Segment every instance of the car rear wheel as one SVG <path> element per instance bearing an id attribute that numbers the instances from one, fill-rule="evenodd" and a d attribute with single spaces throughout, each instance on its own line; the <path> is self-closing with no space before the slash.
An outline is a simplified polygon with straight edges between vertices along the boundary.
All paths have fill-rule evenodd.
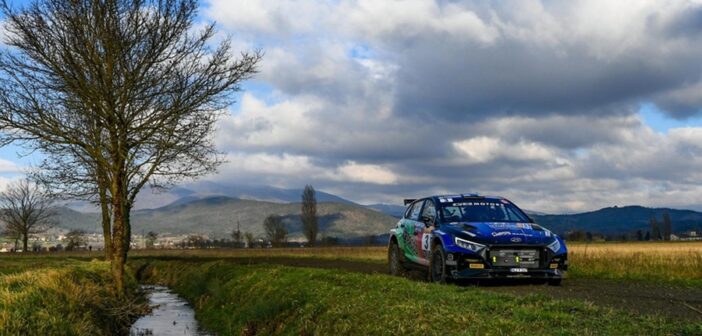
<path id="1" fill-rule="evenodd" d="M 429 271 L 429 280 L 436 283 L 445 283 L 447 279 L 447 270 L 445 262 L 445 253 L 441 245 L 438 244 L 432 248 L 432 255 L 430 260 Z"/>
<path id="2" fill-rule="evenodd" d="M 392 275 L 397 276 L 402 275 L 404 270 L 401 264 L 400 259 L 400 251 L 397 242 L 393 241 L 390 245 L 388 251 L 388 259 L 389 273 Z"/>

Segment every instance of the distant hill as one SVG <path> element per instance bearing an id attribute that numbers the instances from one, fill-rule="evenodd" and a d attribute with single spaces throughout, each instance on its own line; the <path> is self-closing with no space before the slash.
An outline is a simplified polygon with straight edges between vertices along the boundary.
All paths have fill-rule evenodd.
<path id="1" fill-rule="evenodd" d="M 666 208 L 650 208 L 639 206 L 625 206 L 623 207 L 609 207 L 595 211 L 576 214 L 562 215 L 541 215 L 531 214 L 530 216 L 538 223 L 558 233 L 563 233 L 572 229 L 609 234 L 620 234 L 632 232 L 640 229 L 644 232 L 650 229 L 650 219 L 655 216 L 662 226 L 662 216 L 666 211 L 670 214 L 673 232 L 681 232 L 689 230 L 700 230 L 702 226 L 702 213 L 690 210 L 682 210 Z"/>
<path id="2" fill-rule="evenodd" d="M 301 201 L 302 188 L 296 189 L 286 189 L 263 185 L 244 185 L 224 183 L 217 183 L 209 181 L 201 181 L 163 191 L 153 190 L 147 187 L 139 193 L 135 203 L 135 210 L 155 209 L 172 204 L 184 204 L 194 201 L 218 196 L 281 203 L 296 203 Z M 62 204 L 71 209 L 81 212 L 100 212 L 94 204 L 82 201 L 67 201 Z M 318 202 L 332 202 L 357 205 L 357 203 L 323 191 L 316 190 L 316 197 Z"/>
<path id="3" fill-rule="evenodd" d="M 406 207 L 398 205 L 390 204 L 371 204 L 366 206 L 367 208 L 378 211 L 387 215 L 397 218 L 401 218 L 404 214 Z"/>
<path id="4" fill-rule="evenodd" d="M 241 231 L 260 235 L 264 234 L 262 223 L 265 217 L 272 214 L 283 216 L 290 238 L 302 237 L 300 217 L 300 203 L 279 203 L 240 199 L 222 196 L 208 198 L 191 200 L 187 202 L 176 202 L 154 210 L 134 210 L 131 219 L 134 233 L 152 230 L 159 233 L 184 234 L 205 234 L 213 238 L 229 237 L 239 221 Z M 396 219 L 386 215 L 355 204 L 331 202 L 318 202 L 318 214 L 320 218 L 320 234 L 345 238 L 356 238 L 372 234 L 374 235 L 385 234 L 396 223 Z M 100 231 L 99 213 L 83 213 L 62 207 L 59 212 L 59 226 L 70 229 L 78 228 L 90 231 Z"/>

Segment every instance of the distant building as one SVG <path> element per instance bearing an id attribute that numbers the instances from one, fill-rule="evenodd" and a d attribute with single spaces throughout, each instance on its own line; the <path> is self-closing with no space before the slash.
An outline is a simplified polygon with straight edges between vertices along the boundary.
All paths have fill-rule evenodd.
<path id="1" fill-rule="evenodd" d="M 702 241 L 702 235 L 699 235 L 698 232 L 694 231 L 687 231 L 687 232 L 675 235 L 671 235 L 671 240 L 690 241 Z"/>

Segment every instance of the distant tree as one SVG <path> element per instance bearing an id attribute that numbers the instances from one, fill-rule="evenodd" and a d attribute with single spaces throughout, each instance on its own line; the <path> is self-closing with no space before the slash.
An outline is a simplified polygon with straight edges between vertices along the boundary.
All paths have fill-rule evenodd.
<path id="1" fill-rule="evenodd" d="M 149 248 L 153 248 L 158 237 L 158 235 L 157 233 L 153 231 L 150 231 L 146 234 L 145 239 L 146 247 Z"/>
<path id="2" fill-rule="evenodd" d="M 644 238 L 645 241 L 647 241 L 651 240 L 651 236 L 650 231 L 646 231 Z"/>
<path id="3" fill-rule="evenodd" d="M 266 235 L 270 242 L 275 246 L 281 246 L 283 242 L 285 242 L 287 234 L 288 233 L 285 227 L 281 217 L 276 215 L 270 215 L 266 217 L 263 224 Z"/>
<path id="4" fill-rule="evenodd" d="M 377 236 L 375 235 L 369 234 L 371 235 L 366 235 L 364 238 L 364 244 L 368 246 L 371 246 L 376 244 L 377 242 Z"/>
<path id="5" fill-rule="evenodd" d="M 240 246 L 242 239 L 242 233 L 240 230 L 239 221 L 237 221 L 237 227 L 235 231 L 234 229 L 231 235 L 236 247 L 240 247 Z"/>
<path id="6" fill-rule="evenodd" d="M 642 230 L 637 230 L 636 233 L 636 238 L 639 242 L 640 241 L 644 240 L 644 238 Z"/>
<path id="7" fill-rule="evenodd" d="M 78 250 L 79 249 L 87 244 L 86 231 L 79 229 L 75 229 L 68 232 L 65 238 L 67 242 L 65 249 L 68 251 Z"/>
<path id="8" fill-rule="evenodd" d="M 308 242 L 309 246 L 314 246 L 316 242 L 319 229 L 317 213 L 317 205 L 315 189 L 310 185 L 306 185 L 302 194 L 301 215 L 301 219 L 303 228 L 303 232 Z"/>
<path id="9" fill-rule="evenodd" d="M 587 233 L 586 231 L 586 241 L 591 242 L 593 240 L 593 236 L 592 232 L 588 231 Z"/>
<path id="10" fill-rule="evenodd" d="M 244 240 L 247 248 L 252 248 L 253 246 L 254 240 L 254 236 L 253 234 L 249 232 L 245 232 L 243 236 L 244 236 Z"/>
<path id="11" fill-rule="evenodd" d="M 330 236 L 324 236 L 321 241 L 323 246 L 336 246 L 340 244 L 342 242 L 341 241 L 338 237 Z"/>
<path id="12" fill-rule="evenodd" d="M 672 231 L 672 225 L 670 216 L 667 210 L 663 214 L 663 239 L 667 241 L 669 241 L 671 237 Z"/>
<path id="13" fill-rule="evenodd" d="M 651 239 L 655 241 L 655 240 L 659 240 L 663 237 L 661 237 L 661 233 L 659 225 L 655 217 L 652 217 L 650 221 L 651 229 Z"/>
<path id="14" fill-rule="evenodd" d="M 584 231 L 580 230 L 572 230 L 566 233 L 566 238 L 567 240 L 576 241 L 584 241 L 586 237 L 586 233 Z"/>
<path id="15" fill-rule="evenodd" d="M 23 251 L 27 252 L 28 244 L 28 240 L 30 235 L 43 232 L 53 225 L 52 219 L 55 213 L 52 207 L 52 199 L 38 185 L 30 183 L 28 179 L 24 179 L 19 181 L 11 183 L 4 192 L 0 193 L 0 221 L 4 226 L 4 231 L 11 237 L 22 240 Z"/>
<path id="16" fill-rule="evenodd" d="M 207 239 L 201 235 L 190 235 L 184 240 L 185 245 L 191 247 L 202 248 L 206 246 L 206 241 Z"/>

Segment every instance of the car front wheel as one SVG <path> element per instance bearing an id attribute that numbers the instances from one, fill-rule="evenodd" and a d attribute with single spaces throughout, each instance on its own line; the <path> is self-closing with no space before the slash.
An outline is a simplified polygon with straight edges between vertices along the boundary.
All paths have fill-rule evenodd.
<path id="1" fill-rule="evenodd" d="M 429 271 L 429 275 L 430 281 L 437 283 L 445 283 L 447 279 L 447 270 L 445 262 L 445 253 L 441 245 L 438 244 L 432 248 L 432 255 L 430 260 Z"/>

